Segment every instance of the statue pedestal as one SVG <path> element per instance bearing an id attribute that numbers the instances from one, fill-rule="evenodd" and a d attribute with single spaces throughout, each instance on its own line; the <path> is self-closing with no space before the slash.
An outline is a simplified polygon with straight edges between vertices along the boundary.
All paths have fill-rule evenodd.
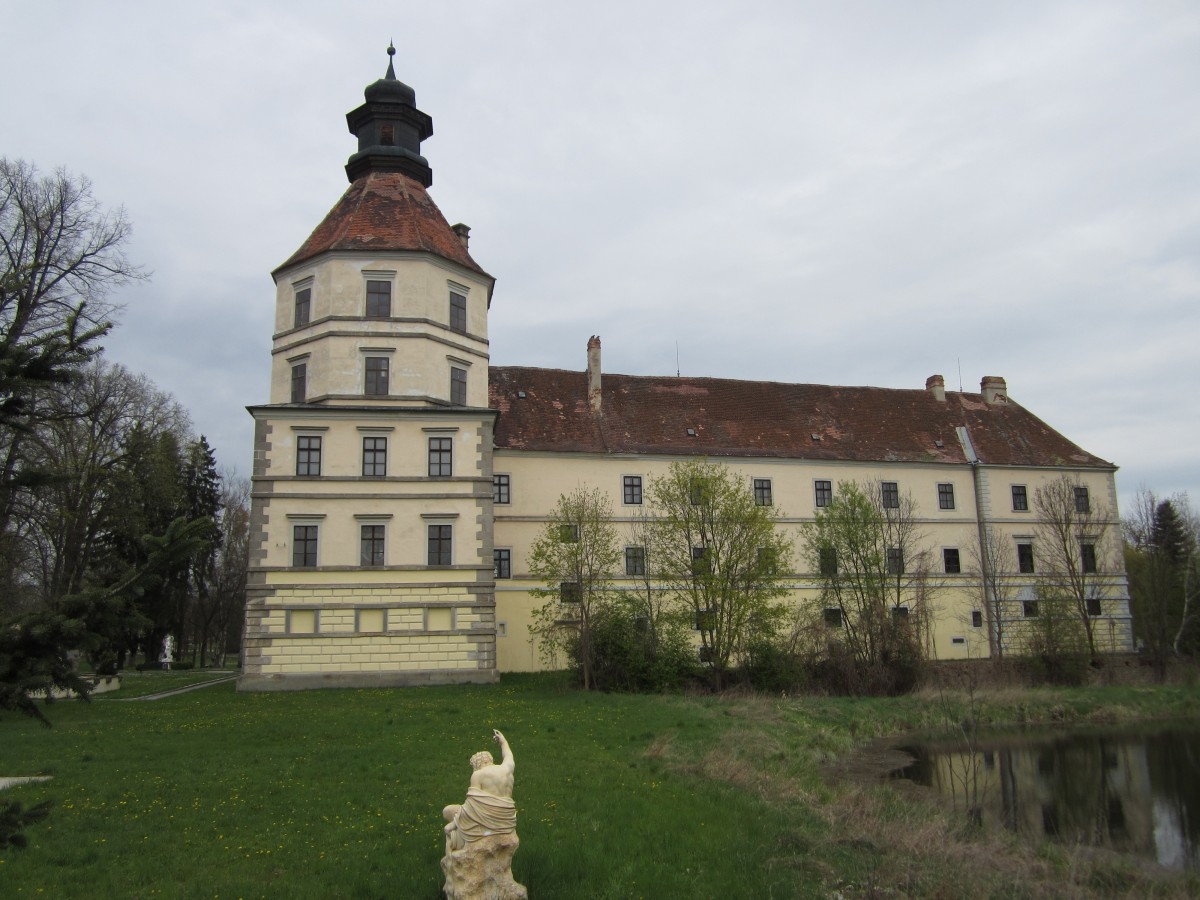
<path id="1" fill-rule="evenodd" d="M 516 832 L 490 835 L 470 842 L 463 849 L 450 852 L 441 859 L 441 866 L 446 877 L 444 892 L 447 900 L 526 900 L 528 895 L 525 887 L 515 882 L 511 872 L 511 863 L 519 844 Z"/>

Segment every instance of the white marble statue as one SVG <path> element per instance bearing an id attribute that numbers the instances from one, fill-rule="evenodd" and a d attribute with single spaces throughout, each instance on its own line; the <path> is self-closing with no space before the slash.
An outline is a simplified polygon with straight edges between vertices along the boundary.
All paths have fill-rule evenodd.
<path id="1" fill-rule="evenodd" d="M 514 881 L 511 871 L 511 861 L 519 843 L 516 831 L 516 810 L 513 798 L 515 760 L 511 748 L 502 733 L 495 729 L 492 733 L 502 752 L 502 760 L 498 765 L 489 751 L 482 751 L 470 757 L 473 770 L 465 802 L 444 807 L 446 852 L 441 864 L 446 877 L 444 892 L 450 900 L 519 900 L 527 897 L 526 889 Z"/>
<path id="2" fill-rule="evenodd" d="M 165 669 L 170 669 L 171 664 L 174 660 L 174 639 L 172 635 L 168 634 L 164 638 L 162 650 L 159 661 Z"/>

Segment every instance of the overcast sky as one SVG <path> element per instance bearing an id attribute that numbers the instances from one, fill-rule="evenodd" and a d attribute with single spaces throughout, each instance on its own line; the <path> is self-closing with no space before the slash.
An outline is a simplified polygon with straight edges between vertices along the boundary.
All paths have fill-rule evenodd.
<path id="1" fill-rule="evenodd" d="M 73 3 L 0 0 L 5 46 L 0 58 L 0 154 L 88 175 L 101 202 L 125 206 L 135 228 L 130 255 L 154 273 L 149 283 L 121 291 L 124 310 L 107 354 L 175 395 L 216 449 L 220 464 L 249 473 L 252 423 L 243 407 L 267 401 L 274 291 L 269 272 L 296 250 L 346 188 L 343 164 L 356 147 L 343 118 L 387 67 L 387 40 L 395 38 L 397 77 L 412 86 L 436 130 L 422 148 L 435 173 L 431 193 L 449 221 L 472 225 L 472 255 L 497 281 L 490 321 L 492 363 L 584 369 L 587 336 L 602 335 L 605 371 L 659 375 L 682 374 L 917 389 L 939 372 L 950 389 L 978 391 L 981 375 L 1006 377 L 1011 397 L 1089 451 L 1116 463 L 1123 502 L 1138 486 L 1200 495 L 1200 2 L 1176 2 L 648 2 L 337 2 Z"/>

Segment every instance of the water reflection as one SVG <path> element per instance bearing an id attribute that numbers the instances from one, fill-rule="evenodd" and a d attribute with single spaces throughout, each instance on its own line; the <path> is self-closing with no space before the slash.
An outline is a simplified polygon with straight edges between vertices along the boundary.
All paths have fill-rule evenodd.
<path id="1" fill-rule="evenodd" d="M 932 742 L 904 747 L 916 760 L 894 775 L 938 788 L 976 823 L 995 824 L 1030 835 L 1136 854 L 1175 869 L 1200 870 L 1200 721 L 1126 729 L 981 734 L 974 743 Z"/>

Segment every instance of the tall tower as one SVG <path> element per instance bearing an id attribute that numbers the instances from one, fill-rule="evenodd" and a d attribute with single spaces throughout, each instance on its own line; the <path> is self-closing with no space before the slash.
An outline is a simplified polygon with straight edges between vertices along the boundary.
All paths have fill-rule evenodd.
<path id="1" fill-rule="evenodd" d="M 351 186 L 295 254 L 272 273 L 277 288 L 269 404 L 248 408 L 255 421 L 251 545 L 242 691 L 496 680 L 491 482 L 494 411 L 487 408 L 488 349 L 487 320 L 494 280 L 469 256 L 466 225 L 450 226 L 426 191 L 433 178 L 420 144 L 432 134 L 432 119 L 416 107 L 414 90 L 396 79 L 390 46 L 386 76 L 365 88 L 365 102 L 346 116 L 359 147 L 345 166 Z"/>

